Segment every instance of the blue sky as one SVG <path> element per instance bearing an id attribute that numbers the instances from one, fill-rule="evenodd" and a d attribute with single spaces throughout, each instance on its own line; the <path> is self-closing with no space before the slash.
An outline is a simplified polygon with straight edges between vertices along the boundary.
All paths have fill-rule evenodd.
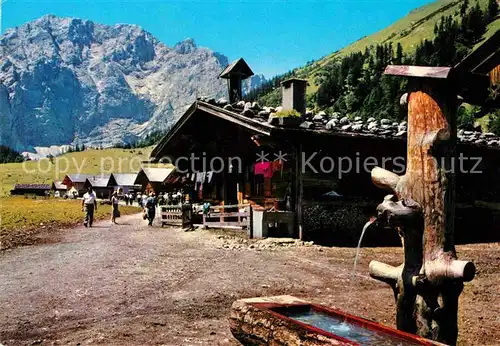
<path id="1" fill-rule="evenodd" d="M 313 59 L 317 59 L 334 51 L 364 36 L 382 29 L 415 8 L 431 2 L 430 0 L 344 0 L 316 1 L 270 0 L 272 1 L 188 0 L 55 0 L 3 0 L 3 30 L 17 26 L 46 14 L 54 14 L 59 16 L 84 18 L 105 24 L 128 23 L 141 26 L 169 46 L 188 37 L 194 38 L 199 46 L 208 47 L 225 55 L 232 61 L 243 56 L 255 73 L 262 73 L 267 77 L 298 67 Z"/>

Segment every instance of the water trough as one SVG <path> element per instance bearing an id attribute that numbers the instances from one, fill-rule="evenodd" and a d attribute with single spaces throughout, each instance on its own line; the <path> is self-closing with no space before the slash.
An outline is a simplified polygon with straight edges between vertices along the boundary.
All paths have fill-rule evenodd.
<path id="1" fill-rule="evenodd" d="M 232 334 L 244 345 L 302 345 L 306 346 L 327 345 L 342 345 L 405 346 L 428 345 L 443 345 L 443 344 L 426 339 L 385 326 L 338 310 L 307 302 L 291 296 L 277 296 L 246 299 L 235 302 L 232 307 L 230 322 Z"/>

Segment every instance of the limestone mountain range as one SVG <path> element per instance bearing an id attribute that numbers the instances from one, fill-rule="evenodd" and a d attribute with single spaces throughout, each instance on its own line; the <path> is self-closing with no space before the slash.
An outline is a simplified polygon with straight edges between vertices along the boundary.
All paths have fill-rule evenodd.
<path id="1" fill-rule="evenodd" d="M 0 38 L 0 143 L 21 150 L 31 150 L 35 147 L 70 144 L 76 141 L 87 145 L 104 146 L 135 140 L 154 130 L 167 129 L 197 97 L 225 97 L 227 93 L 226 81 L 217 79 L 218 75 L 228 63 L 228 58 L 207 48 L 198 47 L 192 39 L 187 39 L 170 48 L 136 25 L 120 24 L 109 26 L 74 18 L 63 18 L 49 15 L 7 31 Z M 264 80 L 260 74 L 254 81 L 249 81 L 244 87 L 256 87 Z"/>

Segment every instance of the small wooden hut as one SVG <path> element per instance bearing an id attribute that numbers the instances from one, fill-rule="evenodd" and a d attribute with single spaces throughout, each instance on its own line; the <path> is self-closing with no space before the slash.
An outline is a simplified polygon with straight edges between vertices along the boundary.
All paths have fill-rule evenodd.
<path id="1" fill-rule="evenodd" d="M 94 176 L 87 178 L 84 184 L 84 188 L 92 187 L 95 192 L 97 197 L 105 199 L 110 198 L 112 193 L 117 186 L 115 178 L 111 175 L 102 175 L 98 176 Z"/>
<path id="2" fill-rule="evenodd" d="M 49 184 L 16 184 L 14 188 L 10 191 L 12 196 L 13 195 L 29 195 L 46 196 L 49 191 L 50 191 L 51 187 Z"/>
<path id="3" fill-rule="evenodd" d="M 164 183 L 170 175 L 174 172 L 174 168 L 152 167 L 143 167 L 138 173 L 134 183 L 141 186 L 141 191 L 147 193 L 153 192 L 158 195 L 161 192 L 166 192 L 166 186 Z"/>
<path id="4" fill-rule="evenodd" d="M 61 183 L 65 185 L 66 185 L 68 191 L 72 190 L 74 193 L 75 189 L 81 197 L 85 191 L 85 183 L 88 178 L 93 179 L 91 178 L 95 175 L 87 174 L 70 174 L 65 176 Z"/>
<path id="5" fill-rule="evenodd" d="M 117 188 L 120 189 L 121 193 L 125 193 L 124 194 L 128 193 L 141 191 L 141 187 L 143 187 L 139 184 L 135 184 L 135 181 L 137 177 L 138 173 L 113 173 L 112 175 L 116 182 Z"/>

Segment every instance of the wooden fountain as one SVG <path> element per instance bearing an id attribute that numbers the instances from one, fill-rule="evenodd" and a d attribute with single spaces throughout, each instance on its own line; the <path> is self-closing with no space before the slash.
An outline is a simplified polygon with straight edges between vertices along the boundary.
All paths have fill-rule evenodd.
<path id="1" fill-rule="evenodd" d="M 459 165 L 455 162 L 456 134 L 455 114 L 458 106 L 457 90 L 452 83 L 458 84 L 457 76 L 453 68 L 402 66 L 387 66 L 386 74 L 410 77 L 409 92 L 404 98 L 408 106 L 407 166 L 405 175 L 401 176 L 377 167 L 371 171 L 374 184 L 391 192 L 377 208 L 377 223 L 397 229 L 401 237 L 404 249 L 404 263 L 395 267 L 376 261 L 370 262 L 370 275 L 374 278 L 389 284 L 393 289 L 397 306 L 396 320 L 398 329 L 447 344 L 456 344 L 458 331 L 457 324 L 458 300 L 463 288 L 463 283 L 472 280 L 475 274 L 475 266 L 470 262 L 457 259 L 454 243 L 455 195 L 455 175 Z"/>
<path id="2" fill-rule="evenodd" d="M 456 141 L 456 128 L 455 117 L 459 100 L 494 108 L 500 107 L 500 31 L 498 31 L 458 65 L 454 68 L 442 67 L 388 66 L 385 74 L 409 78 L 409 91 L 402 99 L 408 108 L 407 168 L 405 175 L 399 176 L 381 168 L 376 168 L 371 172 L 373 183 L 391 192 L 377 208 L 377 218 L 372 222 L 398 230 L 404 249 L 404 261 L 399 267 L 395 267 L 376 261 L 370 263 L 370 275 L 374 278 L 389 284 L 393 289 L 397 307 L 396 319 L 398 331 L 348 314 L 312 304 L 290 296 L 253 298 L 236 301 L 231 308 L 230 327 L 235 338 L 245 345 L 361 345 L 356 342 L 300 322 L 286 314 L 286 310 L 305 309 L 326 313 L 330 316 L 339 316 L 356 324 L 403 339 L 413 345 L 429 345 L 456 344 L 458 331 L 457 327 L 458 301 L 465 282 L 473 280 L 476 267 L 470 262 L 457 259 L 454 244 L 455 182 L 456 169 L 460 167 L 455 161 Z"/>
<path id="3" fill-rule="evenodd" d="M 457 259 L 454 244 L 455 196 L 455 175 L 460 166 L 456 159 L 456 110 L 461 100 L 488 108 L 498 108 L 500 104 L 499 90 L 500 84 L 500 31 L 498 31 L 455 67 L 388 66 L 384 74 L 409 78 L 409 91 L 401 99 L 408 107 L 407 167 L 405 176 L 399 176 L 380 168 L 372 169 L 372 181 L 378 186 L 391 192 L 377 208 L 377 223 L 398 229 L 404 248 L 404 262 L 396 268 L 374 260 L 370 264 L 370 275 L 374 278 L 390 284 L 394 292 L 397 306 L 396 320 L 398 329 L 434 340 L 452 345 L 456 344 L 458 331 L 457 326 L 458 298 L 462 291 L 464 282 L 471 281 L 475 274 L 475 266 L 470 262 Z"/>

